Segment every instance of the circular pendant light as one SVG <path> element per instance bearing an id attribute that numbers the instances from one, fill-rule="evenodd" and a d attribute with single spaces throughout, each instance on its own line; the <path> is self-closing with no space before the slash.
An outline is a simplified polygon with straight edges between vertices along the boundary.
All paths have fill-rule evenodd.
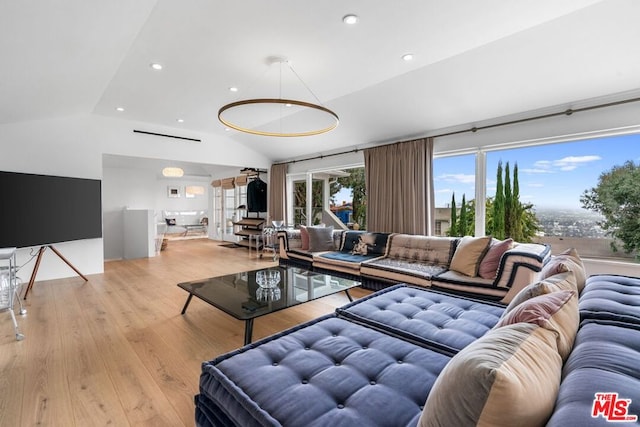
<path id="1" fill-rule="evenodd" d="M 336 128 L 339 123 L 339 118 L 337 114 L 320 103 L 318 99 L 295 71 L 288 60 L 278 57 L 271 57 L 266 59 L 269 64 L 280 64 L 280 82 L 279 93 L 282 94 L 282 64 L 286 65 L 303 86 L 315 99 L 317 103 L 294 99 L 279 98 L 257 98 L 241 100 L 229 103 L 220 108 L 218 112 L 218 120 L 227 127 L 245 133 L 262 136 L 281 137 L 300 137 L 318 135 L 328 132 Z"/>

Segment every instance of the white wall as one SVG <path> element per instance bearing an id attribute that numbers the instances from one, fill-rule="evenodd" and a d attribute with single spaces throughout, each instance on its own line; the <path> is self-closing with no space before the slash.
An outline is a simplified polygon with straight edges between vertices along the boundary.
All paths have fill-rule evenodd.
<path id="1" fill-rule="evenodd" d="M 171 134 L 178 132 L 185 134 L 182 130 L 169 129 L 147 124 L 112 119 L 93 115 L 78 116 L 0 125 L 0 141 L 2 152 L 0 159 L 0 170 L 99 179 L 103 179 L 102 155 L 106 154 L 179 160 L 189 162 L 234 165 L 240 168 L 248 164 L 266 168 L 271 163 L 268 159 L 240 144 L 230 144 L 225 140 L 213 136 L 192 133 L 187 136 L 203 139 L 201 143 L 196 143 L 133 133 L 133 129 L 142 129 L 154 132 Z M 116 204 L 133 207 L 154 202 L 152 198 L 148 199 L 142 185 L 138 186 L 131 180 L 109 176 L 103 182 L 103 192 L 107 193 L 107 201 L 103 202 L 109 209 L 103 220 L 103 236 L 106 227 L 117 226 L 118 219 L 109 214 Z M 103 273 L 104 250 L 103 239 L 94 239 L 55 244 L 56 248 L 85 275 Z M 48 250 L 44 257 L 37 276 L 37 280 L 43 280 L 75 276 L 74 272 Z M 18 265 L 25 263 L 31 258 L 32 248 L 21 248 L 18 252 Z M 22 278 L 28 280 L 34 265 L 32 260 L 19 271 Z M 112 194 L 122 193 L 121 189 L 127 189 L 125 200 L 116 200 Z M 109 248 L 119 246 L 117 240 L 109 242 Z M 117 179 L 117 184 L 110 183 L 110 179 Z M 160 192 L 160 187 L 154 187 L 156 192 Z M 143 181 L 147 178 L 136 176 Z"/>
<path id="2" fill-rule="evenodd" d="M 125 209 L 146 209 L 155 211 L 158 215 L 157 219 L 162 222 L 162 211 L 166 210 L 177 211 L 190 211 L 197 210 L 210 211 L 210 179 L 197 177 L 176 179 L 167 179 L 159 176 L 158 171 L 124 168 L 112 168 L 104 167 L 103 172 L 103 224 L 104 256 L 105 260 L 123 259 L 124 253 L 124 241 L 125 237 L 123 213 Z M 199 185 L 204 187 L 205 195 L 187 199 L 184 194 L 184 186 Z M 181 198 L 168 198 L 167 193 L 167 186 L 176 186 L 181 188 Z"/>

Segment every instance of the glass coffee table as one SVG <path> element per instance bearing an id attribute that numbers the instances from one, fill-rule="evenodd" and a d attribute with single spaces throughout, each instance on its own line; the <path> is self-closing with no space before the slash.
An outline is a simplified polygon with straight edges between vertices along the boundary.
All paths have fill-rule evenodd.
<path id="1" fill-rule="evenodd" d="M 244 345 L 249 344 L 252 338 L 253 320 L 258 317 L 329 295 L 342 292 L 352 301 L 349 289 L 360 286 L 361 282 L 310 271 L 301 268 L 280 266 L 265 269 L 255 270 L 222 276 L 181 283 L 177 285 L 189 293 L 181 313 L 184 315 L 191 301 L 194 296 L 239 320 L 245 320 Z"/>

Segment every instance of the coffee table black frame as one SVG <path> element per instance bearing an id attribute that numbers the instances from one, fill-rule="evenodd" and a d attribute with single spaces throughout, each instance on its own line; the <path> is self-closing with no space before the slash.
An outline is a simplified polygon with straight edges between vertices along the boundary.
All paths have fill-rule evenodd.
<path id="1" fill-rule="evenodd" d="M 301 304 L 326 296 L 344 291 L 350 301 L 354 300 L 349 293 L 349 289 L 360 286 L 361 282 L 311 271 L 296 267 L 279 266 L 270 268 L 254 270 L 233 274 L 180 283 L 177 285 L 189 293 L 181 312 L 184 316 L 191 301 L 194 296 L 221 310 L 239 320 L 245 320 L 244 345 L 249 344 L 252 338 L 253 320 L 258 317 Z M 259 286 L 256 282 L 256 272 L 263 270 L 280 270 L 281 280 L 278 286 L 280 298 L 257 296 Z"/>

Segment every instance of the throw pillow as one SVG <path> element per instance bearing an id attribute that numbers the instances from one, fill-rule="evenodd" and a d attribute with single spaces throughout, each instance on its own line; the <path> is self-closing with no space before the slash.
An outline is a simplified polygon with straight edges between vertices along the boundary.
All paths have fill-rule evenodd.
<path id="1" fill-rule="evenodd" d="M 505 252 L 513 247 L 513 239 L 509 238 L 502 241 L 494 239 L 488 249 L 480 264 L 478 275 L 486 279 L 494 279 L 496 276 L 500 261 Z"/>
<path id="2" fill-rule="evenodd" d="M 429 394 L 418 423 L 419 427 L 464 426 L 482 426 L 503 427 L 544 425 L 553 411 L 561 377 L 562 361 L 557 351 L 554 333 L 535 324 L 519 323 L 492 330 L 466 347 L 451 359 L 437 378 Z"/>
<path id="3" fill-rule="evenodd" d="M 333 233 L 333 227 L 332 226 L 328 227 L 306 227 L 309 235 L 309 252 L 332 251 L 336 248 L 334 246 Z"/>
<path id="4" fill-rule="evenodd" d="M 353 255 L 367 255 L 368 251 L 368 246 L 367 244 L 363 239 L 361 235 L 350 253 Z"/>
<path id="5" fill-rule="evenodd" d="M 579 325 L 579 316 L 576 292 L 572 290 L 563 290 L 539 296 L 530 299 L 517 306 L 499 321 L 493 328 L 499 328 L 507 325 L 524 322 L 538 325 L 555 333 L 557 341 L 557 351 L 565 361 L 572 349 Z"/>
<path id="6" fill-rule="evenodd" d="M 540 278 L 543 279 L 547 278 L 556 274 L 568 271 L 573 271 L 575 275 L 579 293 L 581 293 L 586 283 L 586 274 L 584 266 L 575 248 L 569 248 L 561 253 L 552 257 L 542 269 L 540 273 Z"/>
<path id="7" fill-rule="evenodd" d="M 517 306 L 529 299 L 556 291 L 565 290 L 573 290 L 577 293 L 577 287 L 574 272 L 564 272 L 566 273 L 557 274 L 546 279 L 529 284 L 524 288 L 514 297 L 505 310 L 503 317 Z"/>
<path id="8" fill-rule="evenodd" d="M 491 236 L 476 237 L 466 236 L 461 238 L 456 249 L 451 261 L 449 268 L 454 271 L 473 277 L 477 276 L 479 268 L 480 262 L 487 250 L 491 241 Z"/>
<path id="9" fill-rule="evenodd" d="M 301 250 L 306 251 L 310 250 L 309 249 L 309 234 L 306 226 L 300 226 L 301 246 Z"/>

